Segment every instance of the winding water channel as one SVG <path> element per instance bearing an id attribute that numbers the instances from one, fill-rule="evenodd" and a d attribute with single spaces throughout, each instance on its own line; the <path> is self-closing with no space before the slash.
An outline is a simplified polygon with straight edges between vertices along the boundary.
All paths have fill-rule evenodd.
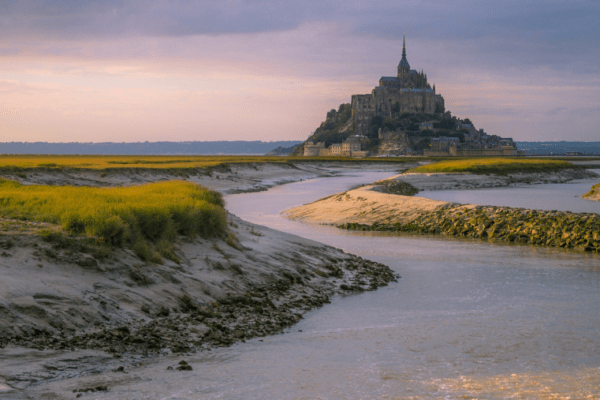
<path id="1" fill-rule="evenodd" d="M 531 246 L 498 244 L 438 237 L 347 232 L 331 227 L 310 225 L 287 220 L 280 215 L 280 211 L 365 183 L 388 177 L 390 173 L 358 173 L 352 176 L 313 180 L 276 187 L 266 192 L 227 196 L 227 209 L 244 219 L 322 242 L 388 265 L 402 276 L 399 282 L 377 291 L 334 298 L 331 304 L 309 313 L 287 333 L 198 354 L 188 360 L 195 368 L 188 374 L 163 374 L 173 360 L 159 360 L 146 367 L 146 379 L 134 381 L 95 398 L 236 399 L 494 399 L 514 398 L 521 399 L 599 398 L 600 394 L 600 258 L 596 255 Z"/>

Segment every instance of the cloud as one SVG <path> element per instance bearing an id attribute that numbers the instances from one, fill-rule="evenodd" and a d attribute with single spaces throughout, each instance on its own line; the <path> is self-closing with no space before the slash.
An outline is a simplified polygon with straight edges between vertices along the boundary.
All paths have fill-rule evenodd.
<path id="1" fill-rule="evenodd" d="M 442 2 L 408 0 L 401 2 L 388 0 L 376 1 L 307 0 L 300 2 L 273 0 L 205 0 L 201 1 L 179 0 L 45 0 L 2 0 L 0 10 L 0 40 L 10 43 L 20 42 L 23 50 L 50 41 L 89 41 L 91 46 L 100 41 L 129 39 L 143 37 L 179 38 L 186 36 L 242 35 L 293 31 L 304 24 L 319 23 L 333 24 L 339 28 L 337 34 L 346 38 L 348 47 L 352 46 L 353 37 L 374 38 L 397 41 L 406 30 L 410 43 L 432 43 L 436 50 L 453 58 L 453 64 L 477 62 L 488 67 L 505 67 L 549 66 L 557 70 L 576 70 L 580 72 L 597 74 L 600 54 L 592 49 L 600 47 L 600 2 L 591 0 L 569 1 L 559 0 L 516 0 L 485 2 L 474 0 L 457 0 Z M 323 36 L 317 44 L 325 44 L 330 39 Z M 271 45 L 264 42 L 263 47 L 267 48 Z"/>
<path id="2" fill-rule="evenodd" d="M 49 38 L 67 40 L 133 37 L 141 35 L 154 36 L 182 36 L 186 35 L 251 33 L 277 31 L 294 29 L 302 22 L 311 19 L 328 8 L 325 3 L 310 4 L 267 0 L 240 1 L 236 0 L 225 1 L 207 0 L 196 2 L 185 0 L 77 1 L 67 0 L 47 1 L 8 1 L 0 16 L 0 29 L 6 34 L 34 39 L 44 39 Z"/>
<path id="3" fill-rule="evenodd" d="M 414 69 L 423 68 L 455 114 L 472 118 L 479 125 L 494 134 L 520 136 L 553 134 L 556 138 L 570 129 L 575 136 L 587 137 L 597 130 L 598 123 L 600 46 L 600 1 L 517 0 L 486 2 L 466 0 L 439 2 L 416 0 L 374 1 L 308 0 L 301 2 L 266 0 L 145 0 L 0 0 L 0 49 L 2 78 L 37 85 L 35 100 L 0 91 L 4 104 L 35 104 L 40 111 L 22 111 L 28 118 L 18 121 L 40 121 L 40 125 L 25 131 L 49 131 L 44 122 L 54 120 L 53 131 L 76 136 L 77 126 L 90 125 L 98 135 L 102 135 L 93 116 L 98 112 L 115 115 L 114 122 L 102 120 L 103 130 L 125 134 L 130 118 L 145 127 L 134 129 L 141 138 L 146 131 L 159 138 L 160 130 L 166 133 L 170 115 L 181 119 L 178 129 L 191 137 L 195 134 L 185 123 L 214 132 L 219 130 L 232 136 L 245 134 L 257 139 L 281 135 L 281 129 L 264 126 L 284 123 L 288 138 L 304 138 L 323 120 L 322 112 L 349 100 L 352 93 L 368 93 L 382 75 L 393 75 L 400 57 L 402 32 L 406 30 L 409 62 Z M 236 125 L 228 120 L 225 128 L 184 108 L 189 103 L 200 108 L 215 104 L 229 109 L 253 104 L 245 122 Z M 78 122 L 56 119 L 63 107 L 77 113 Z M 144 105 L 143 109 L 127 114 L 143 96 L 134 95 L 140 90 L 153 101 Z M 187 89 L 193 93 L 187 101 L 180 100 Z M 546 115 L 550 110 L 566 108 L 565 112 Z M 212 108 L 203 116 L 222 115 Z M 119 108 L 111 108 L 119 97 L 123 100 Z M 45 97 L 46 90 L 55 90 L 53 97 Z M 278 110 L 260 118 L 264 110 Z M 71 101 L 73 92 L 83 101 Z M 29 86 L 18 89 L 24 92 L 34 90 Z M 73 129 L 60 131 L 63 123 Z M 164 108 L 172 102 L 178 107 Z"/>

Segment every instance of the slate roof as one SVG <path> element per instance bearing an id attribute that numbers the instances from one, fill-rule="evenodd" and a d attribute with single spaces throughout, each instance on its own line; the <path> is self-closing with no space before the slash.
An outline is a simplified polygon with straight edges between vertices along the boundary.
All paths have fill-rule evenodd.
<path id="1" fill-rule="evenodd" d="M 406 68 L 410 69 L 410 66 L 408 62 L 405 54 L 403 54 L 403 56 L 399 64 L 399 67 L 402 68 Z"/>

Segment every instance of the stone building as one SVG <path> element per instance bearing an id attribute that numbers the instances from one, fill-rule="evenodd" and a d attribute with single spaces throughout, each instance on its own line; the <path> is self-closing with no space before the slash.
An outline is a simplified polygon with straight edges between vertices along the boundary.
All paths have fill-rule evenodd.
<path id="1" fill-rule="evenodd" d="M 402 57 L 397 69 L 397 76 L 391 77 L 381 77 L 379 85 L 372 90 L 371 94 L 361 94 L 353 95 L 351 103 L 352 111 L 352 119 L 355 134 L 364 135 L 368 133 L 369 123 L 374 116 L 380 116 L 384 118 L 392 117 L 392 113 L 405 113 L 403 112 L 431 114 L 444 111 L 444 100 L 442 96 L 435 93 L 435 86 L 431 87 L 427 80 L 426 74 L 422 71 L 411 70 L 406 55 L 406 47 L 404 38 Z"/>
<path id="2" fill-rule="evenodd" d="M 457 146 L 460 141 L 459 137 L 450 137 L 442 136 L 436 137 L 431 139 L 431 151 L 443 151 L 448 152 L 451 146 Z"/>
<path id="3" fill-rule="evenodd" d="M 304 146 L 304 156 L 328 156 L 329 154 L 329 150 L 325 148 L 325 143 L 321 142 L 316 144 L 312 141 L 308 141 Z"/>
<path id="4" fill-rule="evenodd" d="M 342 156 L 342 144 L 340 143 L 334 143 L 329 147 L 329 151 L 331 156 Z"/>
<path id="5" fill-rule="evenodd" d="M 361 144 L 359 138 L 355 136 L 352 136 L 348 138 L 341 144 L 341 151 L 343 156 L 353 156 L 356 152 L 360 152 L 361 150 Z"/>
<path id="6" fill-rule="evenodd" d="M 324 142 L 316 143 L 308 140 L 304 146 L 304 156 L 333 156 L 356 157 L 365 157 L 369 155 L 368 151 L 362 150 L 364 140 L 366 138 L 358 136 L 351 136 L 341 143 L 334 143 L 327 149 Z"/>
<path id="7" fill-rule="evenodd" d="M 518 150 L 512 138 L 502 138 L 496 135 L 487 135 L 481 130 L 477 131 L 471 124 L 467 127 L 464 123 L 460 128 L 468 128 L 469 132 L 464 136 L 464 142 L 461 142 L 459 138 L 455 137 L 446 137 L 442 136 L 431 139 L 431 149 L 423 151 L 424 156 L 464 156 L 468 157 L 487 156 L 522 156 L 526 153 Z"/>

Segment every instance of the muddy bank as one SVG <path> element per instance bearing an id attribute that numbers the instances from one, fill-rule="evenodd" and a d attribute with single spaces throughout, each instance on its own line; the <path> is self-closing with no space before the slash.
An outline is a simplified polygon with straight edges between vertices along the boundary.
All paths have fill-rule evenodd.
<path id="1" fill-rule="evenodd" d="M 399 173 L 407 169 L 419 165 L 415 163 L 403 163 L 327 162 L 288 162 L 286 163 L 257 163 L 229 164 L 215 167 L 192 169 L 155 169 L 133 168 L 99 170 L 83 169 L 47 169 L 42 168 L 19 172 L 9 171 L 0 171 L 0 178 L 15 180 L 23 184 L 88 186 L 107 187 L 136 185 L 166 180 L 181 179 L 196 183 L 224 194 L 229 194 L 262 191 L 278 185 L 320 177 L 332 177 L 351 170 L 395 171 Z"/>
<path id="2" fill-rule="evenodd" d="M 346 229 L 369 231 L 381 231 L 410 232 L 428 234 L 439 234 L 555 247 L 572 248 L 585 251 L 600 252 L 600 215 L 591 213 L 580 213 L 533 210 L 505 207 L 465 205 L 414 197 L 383 193 L 380 185 L 371 185 L 327 197 L 310 204 L 283 212 L 288 218 L 323 224 L 330 224 Z"/>
<path id="3" fill-rule="evenodd" d="M 175 249 L 181 263 L 165 260 L 164 264 L 144 263 L 129 250 L 121 249 L 101 250 L 90 245 L 41 240 L 37 235 L 13 235 L 0 238 L 2 279 L 0 286 L 0 359 L 9 360 L 21 347 L 33 348 L 40 352 L 54 352 L 59 357 L 70 352 L 93 351 L 96 358 L 194 352 L 216 346 L 226 346 L 249 338 L 277 333 L 296 322 L 309 310 L 327 303 L 334 294 L 373 290 L 398 279 L 389 268 L 312 241 L 248 223 L 230 214 L 229 229 L 238 240 L 181 239 Z M 29 368 L 0 368 L 0 375 L 9 387 L 23 389 L 32 384 L 73 374 L 73 362 L 52 367 L 57 360 L 46 360 L 34 374 Z"/>
<path id="4" fill-rule="evenodd" d="M 397 279 L 389 268 L 318 243 L 242 221 L 233 215 L 228 215 L 228 236 L 221 239 L 179 238 L 175 247 L 176 262 L 165 259 L 162 264 L 143 261 L 131 250 L 100 245 L 89 238 L 69 236 L 52 224 L 11 220 L 0 220 L 0 354 L 0 397 L 21 398 L 21 390 L 53 380 L 96 373 L 109 374 L 120 366 L 124 369 L 140 358 L 172 354 L 187 354 L 281 332 L 299 320 L 310 309 L 321 306 L 337 293 L 352 293 L 375 289 Z M 195 171 L 171 170 L 37 170 L 6 177 L 28 184 L 91 186 L 112 187 L 175 179 L 186 179 L 226 193 L 264 190 L 275 185 L 317 177 L 332 176 L 353 170 L 370 169 L 401 172 L 403 165 L 343 163 L 256 164 L 234 165 Z M 104 381 L 93 387 L 76 388 L 81 395 L 110 384 Z"/>
<path id="5" fill-rule="evenodd" d="M 523 173 L 504 175 L 480 175 L 469 173 L 406 173 L 396 176 L 390 179 L 407 183 L 415 187 L 420 191 L 448 190 L 505 187 L 520 187 L 537 184 L 556 183 L 565 183 L 573 180 L 597 178 L 599 176 L 595 173 L 584 169 L 565 169 L 549 173 Z"/>
<path id="6" fill-rule="evenodd" d="M 432 212 L 440 207 L 451 203 L 417 197 L 399 195 L 382 192 L 383 187 L 379 185 L 368 185 L 360 188 L 336 194 L 299 207 L 284 211 L 284 215 L 291 219 L 306 222 L 339 226 L 346 223 L 372 224 L 377 221 L 398 222 L 404 223 L 413 219 L 422 212 Z"/>

